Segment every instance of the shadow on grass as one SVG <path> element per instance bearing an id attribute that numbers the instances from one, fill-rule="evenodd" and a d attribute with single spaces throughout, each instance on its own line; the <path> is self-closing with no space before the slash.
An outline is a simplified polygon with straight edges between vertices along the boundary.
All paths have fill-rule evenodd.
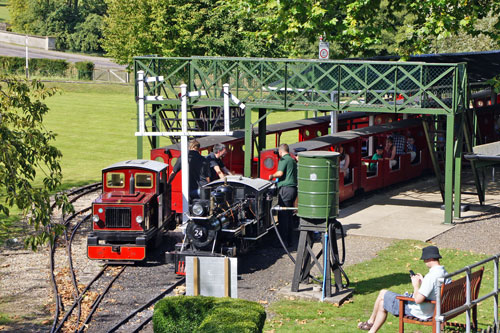
<path id="1" fill-rule="evenodd" d="M 409 274 L 403 273 L 394 273 L 382 276 L 364 280 L 357 282 L 353 282 L 351 286 L 354 288 L 356 294 L 364 295 L 373 293 L 378 291 L 382 289 L 389 289 L 396 286 L 403 285 L 410 285 L 411 280 L 410 279 Z"/>

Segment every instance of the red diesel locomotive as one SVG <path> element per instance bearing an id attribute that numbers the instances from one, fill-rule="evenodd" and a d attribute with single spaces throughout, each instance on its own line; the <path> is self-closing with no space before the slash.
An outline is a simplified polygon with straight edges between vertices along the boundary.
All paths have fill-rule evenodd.
<path id="1" fill-rule="evenodd" d="M 149 160 L 130 160 L 114 164 L 102 170 L 103 194 L 92 203 L 92 231 L 88 237 L 88 258 L 93 259 L 119 261 L 140 261 L 146 258 L 146 244 L 157 236 L 163 227 L 175 228 L 175 224 L 171 208 L 170 188 L 167 182 L 167 164 Z"/>

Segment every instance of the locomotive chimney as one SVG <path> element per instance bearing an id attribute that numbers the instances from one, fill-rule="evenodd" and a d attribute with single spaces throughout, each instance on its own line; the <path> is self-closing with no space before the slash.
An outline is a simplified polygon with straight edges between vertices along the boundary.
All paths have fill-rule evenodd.
<path id="1" fill-rule="evenodd" d="M 132 173 L 129 180 L 129 192 L 130 194 L 134 194 L 135 192 L 135 181 L 134 176 Z"/>

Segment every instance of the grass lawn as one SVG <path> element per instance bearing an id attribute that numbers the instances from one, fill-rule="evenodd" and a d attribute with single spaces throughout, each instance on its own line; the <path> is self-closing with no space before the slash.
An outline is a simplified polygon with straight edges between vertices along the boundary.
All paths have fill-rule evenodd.
<path id="1" fill-rule="evenodd" d="M 357 328 L 357 322 L 368 320 L 375 300 L 380 289 L 389 289 L 398 293 L 413 292 L 409 276 L 409 269 L 425 274 L 428 270 L 420 259 L 421 249 L 427 244 L 416 241 L 406 240 L 397 242 L 388 248 L 380 252 L 376 258 L 347 268 L 347 273 L 351 281 L 351 287 L 356 290 L 352 301 L 339 307 L 327 303 L 292 300 L 282 300 L 270 305 L 268 319 L 264 331 L 271 332 L 360 332 Z M 449 273 L 485 258 L 488 256 L 463 251 L 442 249 L 440 253 L 443 257 L 442 262 Z M 493 322 L 493 300 L 491 298 L 478 305 L 478 320 L 480 327 L 486 327 Z M 480 297 L 493 289 L 493 266 L 490 262 L 485 269 L 480 291 Z M 380 332 L 396 332 L 398 327 L 398 319 L 390 314 Z M 405 325 L 406 331 L 411 332 L 431 332 L 431 328 L 418 325 Z M 453 320 L 460 322 L 465 322 L 465 315 L 461 315 Z"/>
<path id="2" fill-rule="evenodd" d="M 50 110 L 45 119 L 45 124 L 48 129 L 58 134 L 55 145 L 63 152 L 62 165 L 65 187 L 96 181 L 100 179 L 100 172 L 103 167 L 118 161 L 136 157 L 136 139 L 134 135 L 136 128 L 136 105 L 134 98 L 133 86 L 101 84 L 85 84 L 51 83 L 46 85 L 59 87 L 62 93 L 46 100 Z M 274 112 L 269 115 L 268 124 L 304 118 L 304 112 Z M 298 130 L 282 135 L 281 142 L 295 143 L 298 138 Z M 145 137 L 144 142 L 144 158 L 149 158 L 149 142 Z M 267 138 L 267 148 L 275 147 L 275 138 L 273 134 Z M 168 138 L 161 138 L 160 145 L 166 145 L 171 144 Z M 258 111 L 251 114 L 255 122 L 258 118 Z"/>
<path id="3" fill-rule="evenodd" d="M 10 19 L 10 15 L 8 6 L 9 2 L 9 0 L 0 0 L 0 22 L 8 22 Z"/>
<path id="4" fill-rule="evenodd" d="M 136 107 L 132 86 L 91 84 L 52 83 L 47 85 L 59 87 L 62 93 L 45 100 L 50 109 L 45 119 L 46 128 L 58 134 L 55 143 L 63 154 L 62 167 L 65 187 L 100 180 L 101 169 L 115 162 L 136 157 L 136 139 L 134 135 L 136 124 Z"/>

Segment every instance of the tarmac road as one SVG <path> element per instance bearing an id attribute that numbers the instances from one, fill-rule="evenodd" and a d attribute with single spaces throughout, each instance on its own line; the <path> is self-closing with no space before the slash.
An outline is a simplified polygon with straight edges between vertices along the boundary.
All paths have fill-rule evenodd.
<path id="1" fill-rule="evenodd" d="M 123 69 L 126 67 L 115 63 L 109 58 L 62 52 L 33 48 L 29 48 L 28 58 L 33 58 L 63 59 L 69 62 L 90 61 L 94 63 L 96 68 Z M 0 55 L 3 56 L 25 57 L 25 47 L 6 43 L 0 42 Z"/>

